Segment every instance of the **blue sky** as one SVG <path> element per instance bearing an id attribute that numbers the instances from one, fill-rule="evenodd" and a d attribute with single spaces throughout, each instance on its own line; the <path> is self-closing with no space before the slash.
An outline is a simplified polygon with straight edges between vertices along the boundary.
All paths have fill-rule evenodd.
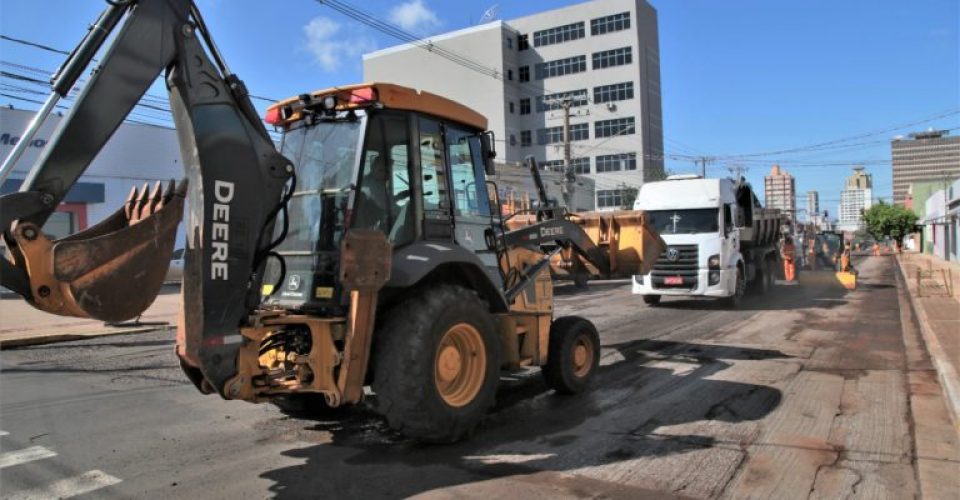
<path id="1" fill-rule="evenodd" d="M 796 176 L 803 209 L 802 192 L 820 190 L 823 207 L 835 213 L 843 180 L 854 162 L 863 162 L 874 176 L 875 195 L 887 197 L 892 193 L 889 138 L 928 127 L 953 128 L 960 126 L 960 114 L 926 120 L 960 108 L 960 0 L 891 1 L 649 0 L 659 13 L 665 141 L 667 154 L 717 156 L 707 175 L 726 175 L 728 166 L 742 165 L 753 183 L 762 187 L 762 177 L 776 160 Z M 253 93 L 276 98 L 362 79 L 361 53 L 399 43 L 312 0 L 198 0 L 198 4 L 232 69 L 244 78 Z M 68 50 L 77 43 L 105 4 L 96 0 L 4 0 L 0 5 L 0 33 Z M 367 1 L 346 1 L 421 36 L 471 26 L 498 0 L 429 0 Z M 6 70 L 22 71 L 8 63 L 54 70 L 63 56 L 2 40 L 0 54 Z M 496 17 L 505 20 L 580 2 L 564 0 L 500 1 Z M 668 169 L 678 172 L 694 171 L 692 162 L 673 159 L 667 162 Z M 31 109 L 36 105 L 0 96 L 0 103 Z M 859 136 L 815 151 L 804 147 Z M 756 155 L 734 160 L 733 155 Z M 160 86 L 152 93 L 163 95 Z"/>

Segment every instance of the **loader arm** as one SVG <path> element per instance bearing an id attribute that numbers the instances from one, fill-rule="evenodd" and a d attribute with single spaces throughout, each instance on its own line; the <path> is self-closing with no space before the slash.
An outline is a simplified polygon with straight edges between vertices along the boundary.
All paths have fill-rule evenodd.
<path id="1" fill-rule="evenodd" d="M 188 205 L 181 331 L 185 339 L 182 357 L 201 371 L 204 379 L 222 395 L 224 382 L 236 375 L 235 362 L 240 339 L 238 327 L 259 303 L 263 266 L 272 246 L 274 220 L 285 207 L 293 170 L 289 161 L 279 154 L 256 114 L 243 84 L 226 66 L 191 0 L 112 0 L 91 30 L 53 78 L 54 97 L 66 95 L 106 39 L 113 38 L 77 99 L 26 178 L 19 193 L 0 197 L 0 222 L 11 257 L 0 259 L 0 282 L 38 308 L 56 314 L 115 321 L 135 317 L 151 304 L 158 292 L 170 260 L 185 199 Z M 124 207 L 102 223 L 60 240 L 48 241 L 39 229 L 154 81 L 164 71 L 185 171 L 185 183 L 175 187 L 134 190 Z"/>

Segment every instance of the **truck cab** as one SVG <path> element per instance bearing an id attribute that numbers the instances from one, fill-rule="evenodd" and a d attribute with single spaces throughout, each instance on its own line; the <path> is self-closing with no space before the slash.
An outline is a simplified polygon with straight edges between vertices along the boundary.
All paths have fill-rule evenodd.
<path id="1" fill-rule="evenodd" d="M 677 175 L 663 181 L 648 183 L 642 186 L 634 206 L 634 210 L 642 210 L 649 222 L 668 245 L 649 274 L 634 276 L 632 288 L 634 294 L 642 295 L 645 302 L 651 305 L 658 304 L 662 296 L 695 296 L 725 298 L 734 305 L 739 303 L 749 283 L 757 283 L 766 289 L 772 282 L 776 245 L 769 235 L 774 233 L 767 223 L 771 214 L 760 207 L 748 184 L 730 179 L 705 179 L 695 175 Z"/>

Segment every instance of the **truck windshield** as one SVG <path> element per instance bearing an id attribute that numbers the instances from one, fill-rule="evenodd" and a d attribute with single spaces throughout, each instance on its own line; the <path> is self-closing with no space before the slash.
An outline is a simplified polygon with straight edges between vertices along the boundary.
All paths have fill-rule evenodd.
<path id="1" fill-rule="evenodd" d="M 342 235 L 348 200 L 354 181 L 355 170 L 358 163 L 358 147 L 365 120 L 347 121 L 323 121 L 313 126 L 303 126 L 287 131 L 284 136 L 281 151 L 283 155 L 292 161 L 297 173 L 297 183 L 296 190 L 288 206 L 290 225 L 288 234 L 279 251 L 312 251 L 335 250 Z"/>
<path id="2" fill-rule="evenodd" d="M 655 210 L 644 211 L 648 221 L 659 234 L 689 234 L 715 232 L 719 232 L 719 208 L 704 208 L 699 209 Z"/>

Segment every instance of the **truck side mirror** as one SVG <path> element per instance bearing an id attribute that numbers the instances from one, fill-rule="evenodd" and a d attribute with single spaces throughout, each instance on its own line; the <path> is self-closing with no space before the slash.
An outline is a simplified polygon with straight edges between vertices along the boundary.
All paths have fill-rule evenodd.
<path id="1" fill-rule="evenodd" d="M 481 157 L 484 164 L 485 173 L 491 176 L 496 174 L 494 159 L 496 156 L 494 132 L 488 131 L 480 134 L 481 152 Z"/>
<path id="2" fill-rule="evenodd" d="M 738 206 L 735 210 L 734 214 L 735 222 L 736 227 L 745 227 L 745 216 L 743 208 Z"/>

